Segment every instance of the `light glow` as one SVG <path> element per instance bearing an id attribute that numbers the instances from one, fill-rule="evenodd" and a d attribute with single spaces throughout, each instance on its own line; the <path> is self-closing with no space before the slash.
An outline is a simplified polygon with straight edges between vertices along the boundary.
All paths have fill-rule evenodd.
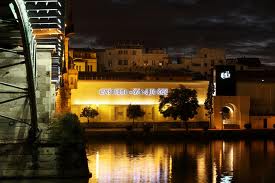
<path id="1" fill-rule="evenodd" d="M 152 100 L 144 101 L 128 101 L 124 100 L 118 101 L 93 101 L 91 100 L 89 101 L 75 100 L 75 102 L 73 102 L 73 105 L 130 105 L 128 104 L 137 105 L 158 105 L 159 103 L 160 102 L 156 102 Z"/>
<path id="2" fill-rule="evenodd" d="M 226 72 L 222 72 L 220 76 L 222 79 L 227 79 L 231 78 L 231 76 L 230 71 L 224 71 Z"/>

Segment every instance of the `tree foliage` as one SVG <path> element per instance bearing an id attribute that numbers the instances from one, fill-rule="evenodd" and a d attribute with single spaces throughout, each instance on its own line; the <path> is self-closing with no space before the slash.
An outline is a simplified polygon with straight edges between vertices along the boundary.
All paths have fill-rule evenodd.
<path id="1" fill-rule="evenodd" d="M 49 141 L 51 142 L 65 144 L 72 143 L 76 143 L 83 142 L 84 140 L 84 133 L 77 115 L 76 114 L 68 113 L 58 117 L 57 119 L 52 121 L 53 122 L 49 124 L 49 129 L 48 127 L 49 133 Z"/>
<path id="2" fill-rule="evenodd" d="M 82 109 L 81 117 L 82 115 L 82 117 L 86 117 L 88 121 L 89 124 L 89 118 L 94 118 L 99 115 L 98 111 L 97 110 L 90 107 L 86 107 Z"/>
<path id="3" fill-rule="evenodd" d="M 213 83 L 213 79 L 210 79 L 208 87 L 207 96 L 207 97 L 204 103 L 204 107 L 207 111 L 207 115 L 209 118 L 211 122 L 211 115 L 212 115 L 214 111 L 213 110 L 213 95 L 215 91 L 214 85 Z"/>
<path id="4" fill-rule="evenodd" d="M 181 85 L 179 86 L 181 87 L 173 89 L 169 92 L 167 96 L 160 96 L 160 100 L 159 109 L 160 113 L 165 117 L 172 117 L 175 121 L 178 117 L 181 121 L 185 122 L 192 118 L 197 114 L 197 110 L 199 106 L 197 98 L 197 94 L 196 90 L 190 89 L 187 88 Z"/>
<path id="5" fill-rule="evenodd" d="M 142 110 L 140 105 L 132 105 L 130 104 L 127 109 L 127 117 L 133 120 L 133 124 L 134 122 L 134 120 L 139 117 L 143 117 L 145 114 L 146 113 Z"/>

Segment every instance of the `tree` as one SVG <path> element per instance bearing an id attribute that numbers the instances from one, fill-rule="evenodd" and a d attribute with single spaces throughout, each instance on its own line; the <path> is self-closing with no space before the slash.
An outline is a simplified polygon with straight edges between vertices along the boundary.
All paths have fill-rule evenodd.
<path id="1" fill-rule="evenodd" d="M 192 118 L 197 114 L 197 110 L 199 106 L 197 98 L 197 94 L 196 90 L 190 89 L 187 88 L 181 85 L 179 86 L 181 87 L 173 89 L 169 92 L 167 96 L 160 96 L 160 100 L 159 109 L 160 113 L 165 117 L 171 117 L 175 120 L 178 118 L 183 122 L 185 123 L 186 130 L 188 130 L 188 126 L 187 121 Z"/>
<path id="2" fill-rule="evenodd" d="M 127 109 L 127 117 L 133 120 L 133 127 L 134 125 L 134 120 L 139 117 L 143 117 L 145 114 L 146 113 L 142 110 L 140 105 L 132 105 L 130 104 Z"/>
<path id="3" fill-rule="evenodd" d="M 86 107 L 82 109 L 81 117 L 86 117 L 88 121 L 89 124 L 89 118 L 94 118 L 99 115 L 99 114 L 97 110 L 90 107 Z"/>
<path id="4" fill-rule="evenodd" d="M 209 126 L 211 126 L 211 121 L 213 120 L 211 120 L 213 112 L 214 112 L 213 107 L 213 95 L 215 91 L 214 85 L 213 82 L 213 78 L 211 77 L 209 81 L 208 89 L 207 93 L 207 97 L 204 103 L 204 107 L 207 111 L 207 114 L 206 114 L 209 118 Z"/>

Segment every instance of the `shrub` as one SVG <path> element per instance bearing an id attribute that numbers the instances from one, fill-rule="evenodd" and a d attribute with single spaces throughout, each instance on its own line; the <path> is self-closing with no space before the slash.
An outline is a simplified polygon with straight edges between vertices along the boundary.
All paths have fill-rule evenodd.
<path id="1" fill-rule="evenodd" d="M 252 127 L 253 126 L 249 123 L 246 123 L 244 126 L 245 129 L 251 129 Z"/>
<path id="2" fill-rule="evenodd" d="M 82 143 L 84 138 L 84 135 L 83 130 L 80 124 L 80 122 L 77 115 L 76 114 L 68 113 L 66 114 L 61 116 L 56 120 L 55 120 L 50 124 L 49 129 L 49 140 L 54 142 L 57 143 Z"/>

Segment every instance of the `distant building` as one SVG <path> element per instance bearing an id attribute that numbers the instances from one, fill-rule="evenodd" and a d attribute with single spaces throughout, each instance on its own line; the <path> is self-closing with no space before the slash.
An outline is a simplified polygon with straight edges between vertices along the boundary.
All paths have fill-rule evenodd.
<path id="1" fill-rule="evenodd" d="M 257 71 L 264 70 L 264 68 L 259 58 L 249 58 L 243 57 L 241 58 L 230 58 L 226 59 L 226 65 L 235 65 L 237 71 Z"/>
<path id="2" fill-rule="evenodd" d="M 89 49 L 79 48 L 75 48 L 73 49 L 69 49 L 69 68 L 71 69 L 75 69 L 80 72 L 97 72 L 97 59 L 96 54 L 93 50 Z"/>
<path id="3" fill-rule="evenodd" d="M 203 76 L 207 77 L 211 73 L 211 69 L 216 65 L 222 65 L 226 63 L 225 58 L 225 51 L 224 49 L 216 48 L 200 48 L 194 56 L 185 56 L 175 59 L 174 59 L 169 63 L 168 67 L 172 69 L 184 69 L 189 70 L 192 72 L 199 73 Z"/>
<path id="4" fill-rule="evenodd" d="M 131 71 L 148 72 L 158 70 L 162 68 L 166 68 L 168 64 L 168 55 L 165 50 L 160 48 L 154 49 L 144 49 L 142 44 L 115 44 L 112 48 L 108 48 L 104 50 L 97 50 L 98 58 L 98 65 L 100 71 L 115 72 L 127 72 Z"/>

